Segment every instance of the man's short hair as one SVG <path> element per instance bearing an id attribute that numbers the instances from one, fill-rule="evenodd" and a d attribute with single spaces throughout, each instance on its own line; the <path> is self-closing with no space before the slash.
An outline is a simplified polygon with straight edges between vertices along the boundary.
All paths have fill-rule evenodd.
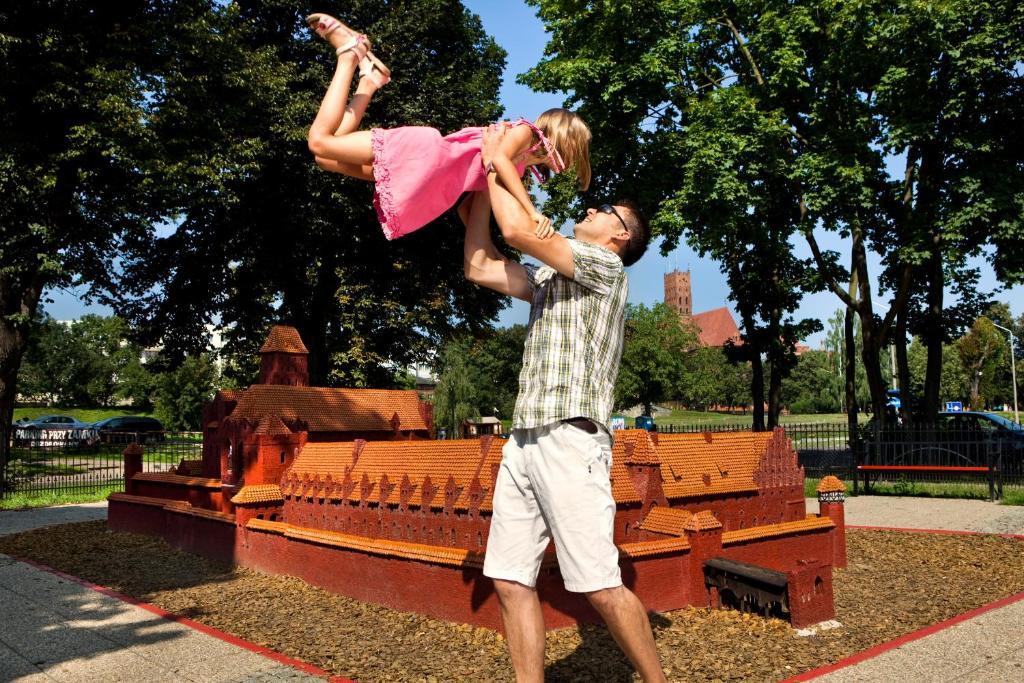
<path id="1" fill-rule="evenodd" d="M 616 206 L 624 207 L 628 213 L 624 218 L 630 237 L 620 256 L 625 266 L 630 266 L 637 262 L 646 252 L 650 239 L 650 228 L 647 220 L 635 202 L 627 199 L 621 199 L 614 202 Z"/>

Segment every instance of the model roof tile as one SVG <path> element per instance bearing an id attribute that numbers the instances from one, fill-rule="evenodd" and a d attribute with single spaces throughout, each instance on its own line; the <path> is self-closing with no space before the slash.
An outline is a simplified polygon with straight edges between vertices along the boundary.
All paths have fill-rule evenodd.
<path id="1" fill-rule="evenodd" d="M 651 532 L 674 536 L 683 536 L 687 525 L 694 514 L 686 510 L 668 508 L 655 505 L 650 511 L 640 525 L 640 529 Z"/>
<path id="2" fill-rule="evenodd" d="M 283 498 L 280 486 L 275 484 L 246 485 L 236 494 L 231 498 L 231 502 L 237 504 L 248 504 L 278 502 L 282 502 Z"/>
<path id="3" fill-rule="evenodd" d="M 750 528 L 724 532 L 722 536 L 722 543 L 725 545 L 786 535 L 802 532 L 828 529 L 835 526 L 834 522 L 828 517 L 808 516 L 807 518 L 797 521 L 751 527 Z"/>
<path id="4" fill-rule="evenodd" d="M 661 463 L 657 450 L 649 431 L 641 429 L 619 431 L 616 440 L 616 447 L 620 444 L 624 462 L 628 464 L 638 464 L 657 465 Z"/>
<path id="5" fill-rule="evenodd" d="M 393 431 L 393 417 L 398 416 L 400 431 L 427 431 L 429 427 L 420 412 L 418 394 L 411 390 L 379 390 L 255 384 L 239 394 L 236 406 L 230 416 L 232 420 L 246 420 L 258 424 L 267 414 L 273 414 L 286 423 L 304 422 L 309 432 L 344 432 Z"/>
<path id="6" fill-rule="evenodd" d="M 717 432 L 711 433 L 660 434 L 657 449 L 661 461 L 663 489 L 668 500 L 725 493 L 734 493 L 758 490 L 753 476 L 768 445 L 773 436 L 773 432 Z"/>
<path id="7" fill-rule="evenodd" d="M 309 354 L 308 350 L 305 346 L 296 328 L 290 326 L 276 325 L 271 330 L 265 342 L 261 348 L 259 353 L 275 352 L 301 354 Z"/>
<path id="8" fill-rule="evenodd" d="M 362 496 L 360 483 L 365 475 L 372 485 L 370 496 L 376 498 L 379 494 L 377 488 L 384 475 L 394 487 L 387 503 L 398 503 L 401 499 L 401 484 L 404 476 L 408 476 L 412 487 L 408 505 L 423 506 L 423 483 L 428 476 L 435 492 L 429 503 L 431 507 L 439 508 L 445 505 L 445 489 L 450 476 L 460 491 L 455 503 L 455 508 L 464 509 L 470 507 L 470 487 L 474 478 L 479 478 L 481 489 L 481 509 L 489 510 L 492 496 L 492 465 L 499 465 L 504 439 L 443 440 L 359 442 L 358 457 L 353 460 L 357 447 L 355 442 L 309 442 L 298 454 L 286 477 L 324 481 L 329 474 L 334 483 L 341 483 L 348 474 L 355 485 L 346 499 L 354 503 Z M 291 494 L 295 487 L 290 485 L 285 492 Z M 341 499 L 340 490 L 333 498 Z"/>
<path id="9" fill-rule="evenodd" d="M 708 510 L 704 510 L 696 513 L 689 519 L 684 527 L 686 531 L 703 531 L 719 529 L 723 527 L 722 523 Z"/>
<path id="10" fill-rule="evenodd" d="M 816 489 L 816 493 L 825 493 L 846 492 L 846 486 L 836 477 L 832 475 L 828 475 L 820 481 Z"/>
<path id="11" fill-rule="evenodd" d="M 277 414 L 266 414 L 260 420 L 254 434 L 269 435 L 287 435 L 293 433 L 284 423 Z"/>
<path id="12" fill-rule="evenodd" d="M 632 558 L 646 557 L 663 554 L 666 554 L 690 549 L 690 543 L 684 538 L 672 538 L 663 540 L 645 541 L 622 544 L 618 546 L 621 555 Z"/>

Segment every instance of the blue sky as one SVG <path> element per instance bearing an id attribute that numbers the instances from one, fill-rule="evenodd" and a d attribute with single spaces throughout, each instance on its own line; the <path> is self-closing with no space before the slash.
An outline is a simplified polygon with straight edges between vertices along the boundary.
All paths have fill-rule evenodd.
<path id="1" fill-rule="evenodd" d="M 563 96 L 559 94 L 537 93 L 515 82 L 516 76 L 536 64 L 542 56 L 547 39 L 543 26 L 531 7 L 515 0 L 465 0 L 465 6 L 481 17 L 485 29 L 508 52 L 506 72 L 500 95 L 508 118 L 534 118 L 546 109 L 562 105 Z M 702 258 L 683 244 L 666 257 L 661 255 L 657 239 L 646 256 L 628 270 L 630 283 L 630 302 L 651 305 L 662 300 L 664 274 L 676 268 L 692 272 L 694 312 L 698 312 L 721 306 L 730 306 L 728 289 L 716 263 L 709 259 Z M 109 315 L 111 311 L 103 307 L 84 305 L 76 291 L 56 291 L 48 293 L 55 303 L 45 305 L 49 314 L 58 319 L 76 318 L 87 312 Z M 824 292 L 805 297 L 797 314 L 798 318 L 809 317 L 827 320 L 842 305 L 833 293 Z M 499 315 L 498 324 L 503 326 L 527 322 L 528 306 L 517 301 Z M 1024 314 L 1024 287 L 1019 286 L 995 295 L 998 299 L 1009 303 L 1015 316 Z M 990 268 L 982 264 L 981 289 L 992 292 L 998 285 Z M 840 240 L 829 234 L 817 235 L 823 248 L 846 252 Z M 793 243 L 796 254 L 803 256 L 810 254 L 803 238 Z M 871 273 L 877 273 L 880 266 L 877 258 L 872 256 Z M 816 347 L 822 336 L 818 334 L 806 341 Z M 892 168 L 894 172 L 902 174 L 900 169 Z M 884 302 L 889 298 L 875 296 Z"/>

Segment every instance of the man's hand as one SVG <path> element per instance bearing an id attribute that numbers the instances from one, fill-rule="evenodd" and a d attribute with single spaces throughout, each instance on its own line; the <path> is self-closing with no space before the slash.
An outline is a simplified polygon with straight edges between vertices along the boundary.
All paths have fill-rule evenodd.
<path id="1" fill-rule="evenodd" d="M 483 129 L 483 138 L 481 150 L 482 161 L 485 167 L 489 165 L 500 148 L 502 141 L 506 134 L 507 128 L 503 122 L 490 125 Z"/>

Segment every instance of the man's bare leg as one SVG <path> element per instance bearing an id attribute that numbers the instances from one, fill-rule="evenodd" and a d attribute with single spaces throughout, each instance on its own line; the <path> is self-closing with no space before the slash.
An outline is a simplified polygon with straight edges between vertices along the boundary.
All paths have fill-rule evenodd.
<path id="1" fill-rule="evenodd" d="M 650 623 L 644 606 L 632 592 L 623 586 L 586 593 L 588 600 L 606 623 L 613 637 L 644 680 L 649 683 L 666 681 L 657 651 Z"/>
<path id="2" fill-rule="evenodd" d="M 539 600 L 535 589 L 516 582 L 495 579 L 494 584 L 499 600 L 506 638 L 516 677 L 517 683 L 535 683 L 542 682 L 544 678 L 545 629 Z"/>

